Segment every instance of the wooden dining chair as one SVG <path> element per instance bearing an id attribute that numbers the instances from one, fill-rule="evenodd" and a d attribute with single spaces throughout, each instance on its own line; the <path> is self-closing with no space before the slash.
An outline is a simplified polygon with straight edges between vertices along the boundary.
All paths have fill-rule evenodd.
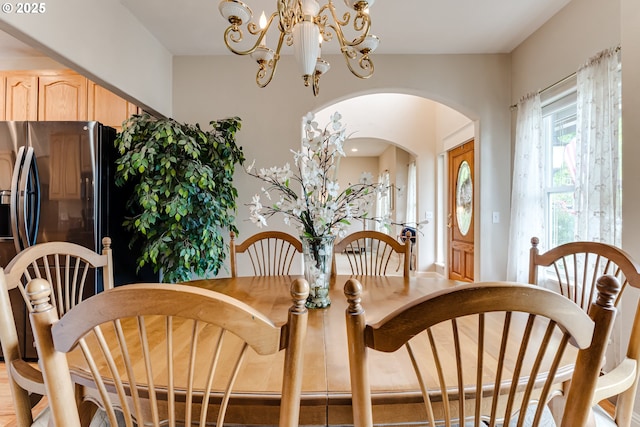
<path id="1" fill-rule="evenodd" d="M 25 355 L 21 345 L 31 345 L 32 342 L 20 342 L 12 307 L 18 301 L 30 312 L 32 308 L 25 290 L 27 283 L 34 278 L 44 278 L 55 285 L 50 300 L 60 316 L 77 304 L 86 296 L 94 293 L 94 284 L 92 280 L 88 281 L 89 277 L 94 275 L 96 269 L 101 269 L 104 289 L 113 288 L 113 268 L 111 240 L 108 236 L 102 240 L 103 249 L 101 254 L 80 245 L 66 242 L 48 242 L 35 245 L 23 250 L 12 259 L 4 270 L 5 278 L 0 284 L 0 339 L 19 427 L 31 426 L 33 419 L 31 408 L 45 395 L 46 390 L 40 369 L 22 359 Z M 9 291 L 17 289 L 22 297 L 11 300 Z M 27 323 L 27 339 L 32 339 L 31 327 Z"/>
<path id="2" fill-rule="evenodd" d="M 529 276 L 529 283 L 551 288 L 580 305 L 584 310 L 588 310 L 595 297 L 595 285 L 597 277 L 606 274 L 615 276 L 621 284 L 621 290 L 615 302 L 617 307 L 629 286 L 640 289 L 640 266 L 623 250 L 612 245 L 596 242 L 577 241 L 564 244 L 540 254 L 539 247 L 539 239 L 534 236 L 531 240 Z M 600 416 L 600 425 L 630 426 L 640 375 L 640 304 L 636 309 L 624 358 L 619 364 L 600 377 L 594 400 L 595 409 Z M 607 398 L 614 407 L 615 413 L 613 418 L 609 417 L 601 406 L 596 405 Z"/>
<path id="3" fill-rule="evenodd" d="M 543 280 L 555 285 L 555 290 L 573 301 L 587 311 L 596 294 L 595 285 L 597 278 L 603 275 L 613 275 L 620 281 L 622 288 L 616 302 L 617 306 L 628 284 L 634 287 L 640 288 L 640 266 L 634 262 L 631 256 L 621 249 L 605 243 L 580 241 L 572 242 L 561 245 L 540 254 L 538 246 L 540 240 L 535 236 L 531 240 L 529 277 L 529 283 L 541 285 Z"/>
<path id="4" fill-rule="evenodd" d="M 332 271 L 337 274 L 336 257 L 342 254 L 347 258 L 352 275 L 375 276 L 391 274 L 398 265 L 402 266 L 402 274 L 406 277 L 410 276 L 411 247 L 408 239 L 403 242 L 398 241 L 392 237 L 382 232 L 370 230 L 363 230 L 348 235 L 334 245 L 334 258 Z"/>
<path id="5" fill-rule="evenodd" d="M 224 425 L 225 415 L 235 405 L 242 405 L 242 392 L 234 393 L 234 383 L 241 378 L 256 382 L 265 372 L 254 366 L 262 355 L 275 355 L 284 350 L 284 358 L 267 359 L 271 365 L 274 359 L 282 363 L 282 383 L 280 405 L 280 426 L 298 426 L 302 376 L 303 348 L 307 325 L 307 311 L 305 304 L 309 289 L 305 279 L 295 279 L 291 285 L 292 304 L 286 324 L 278 326 L 261 313 L 244 303 L 227 295 L 194 286 L 175 284 L 134 284 L 105 291 L 75 306 L 59 320 L 55 309 L 50 303 L 50 287 L 45 280 L 37 279 L 28 283 L 27 292 L 34 307 L 31 317 L 53 417 L 57 426 L 74 427 L 80 424 L 71 377 L 105 410 L 110 426 L 175 425 L 197 426 Z M 242 378 L 245 360 L 249 363 Z"/>
<path id="6" fill-rule="evenodd" d="M 235 243 L 235 232 L 230 232 L 230 255 L 231 273 L 232 277 L 237 277 L 238 273 L 237 262 L 237 255 L 244 252 L 249 258 L 255 276 L 266 276 L 289 275 L 296 255 L 302 254 L 302 243 L 294 236 L 284 232 L 278 231 L 265 231 L 253 235 L 241 243 Z"/>
<path id="7" fill-rule="evenodd" d="M 424 403 L 425 425 L 490 425 L 539 426 L 546 412 L 546 404 L 561 385 L 560 379 L 571 382 L 562 423 L 564 427 L 584 426 L 589 414 L 601 362 L 615 315 L 613 303 L 620 286 L 614 277 L 606 276 L 598 281 L 598 298 L 587 315 L 579 306 L 554 292 L 536 286 L 502 282 L 472 283 L 458 286 L 427 295 L 394 311 L 375 323 L 368 323 L 361 302 L 362 285 L 355 279 L 349 279 L 343 288 L 348 304 L 346 315 L 354 427 L 369 427 L 373 425 L 370 379 L 367 364 L 369 349 L 384 352 L 395 352 L 404 347 L 413 366 Z M 576 362 L 573 373 L 558 368 L 568 362 L 561 362 L 565 351 L 570 363 Z M 430 358 L 422 361 L 415 357 L 419 349 L 430 349 Z"/>

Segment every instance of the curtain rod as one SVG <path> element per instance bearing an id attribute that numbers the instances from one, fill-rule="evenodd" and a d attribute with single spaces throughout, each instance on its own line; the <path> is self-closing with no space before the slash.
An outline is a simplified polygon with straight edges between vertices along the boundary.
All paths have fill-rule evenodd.
<path id="1" fill-rule="evenodd" d="M 576 76 L 576 72 L 574 72 L 569 75 L 556 82 L 549 85 L 543 89 L 539 91 L 538 90 L 538 94 L 541 94 L 551 89 L 564 83 L 572 78 Z M 517 104 L 514 104 L 509 107 L 512 111 L 513 110 L 517 108 Z"/>
<path id="2" fill-rule="evenodd" d="M 538 92 L 540 94 L 541 94 L 559 85 L 576 76 L 577 72 L 574 72 L 569 75 L 556 82 L 551 84 Z M 613 51 L 617 52 L 621 50 L 621 46 L 617 46 Z M 511 111 L 512 110 L 517 108 L 517 104 L 515 104 L 510 106 Z"/>
<path id="3" fill-rule="evenodd" d="M 541 94 L 555 87 L 560 85 L 573 78 L 576 76 L 576 72 L 573 72 L 573 73 L 554 83 L 539 91 L 540 95 Z"/>

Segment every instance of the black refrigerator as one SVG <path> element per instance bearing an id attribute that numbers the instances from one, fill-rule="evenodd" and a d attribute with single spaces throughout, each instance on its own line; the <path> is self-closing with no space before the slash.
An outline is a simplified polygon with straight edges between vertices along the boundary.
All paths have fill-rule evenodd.
<path id="1" fill-rule="evenodd" d="M 0 123 L 0 266 L 6 266 L 16 253 L 29 246 L 46 241 L 67 241 L 79 244 L 100 252 L 104 235 L 111 237 L 114 260 L 114 278 L 116 285 L 141 281 L 157 281 L 156 277 L 147 271 L 137 275 L 135 260 L 138 255 L 128 247 L 130 237 L 121 224 L 126 214 L 125 205 L 131 188 L 115 188 L 114 177 L 116 153 L 114 146 L 116 130 L 94 121 L 82 122 L 60 121 L 38 122 L 15 121 Z M 26 335 L 30 333 L 22 301 L 18 300 L 19 294 L 15 293 L 14 314 L 20 330 L 23 323 Z M 100 292 L 102 288 L 101 272 L 96 272 L 92 292 Z M 30 346 L 26 344 L 25 357 L 35 357 Z"/>

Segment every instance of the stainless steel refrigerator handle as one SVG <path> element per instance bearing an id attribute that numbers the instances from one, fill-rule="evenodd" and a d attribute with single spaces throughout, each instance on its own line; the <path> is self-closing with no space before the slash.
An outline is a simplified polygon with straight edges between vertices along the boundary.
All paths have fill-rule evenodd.
<path id="1" fill-rule="evenodd" d="M 23 246 L 22 249 L 35 244 L 36 240 L 39 222 L 39 210 L 40 194 L 39 181 L 34 150 L 31 146 L 26 149 L 25 158 L 21 172 L 19 188 L 19 195 L 22 197 L 21 202 L 21 209 L 18 210 L 20 239 Z M 29 192 L 29 181 L 32 169 L 34 172 L 33 182 L 31 182 L 34 204 L 29 203 L 32 196 Z"/>
<path id="2" fill-rule="evenodd" d="M 17 156 L 12 177 L 10 200 L 10 211 L 11 229 L 15 247 L 17 252 L 22 251 L 22 245 L 20 241 L 19 228 L 19 212 L 20 190 L 19 185 L 20 177 L 20 173 L 24 164 L 25 151 L 25 147 L 20 147 Z"/>

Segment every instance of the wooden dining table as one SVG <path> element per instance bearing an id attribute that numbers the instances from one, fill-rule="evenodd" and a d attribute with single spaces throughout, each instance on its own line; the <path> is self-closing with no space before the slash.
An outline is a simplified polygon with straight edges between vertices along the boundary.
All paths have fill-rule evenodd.
<path id="1" fill-rule="evenodd" d="M 305 347 L 300 417 L 300 425 L 337 425 L 352 424 L 351 398 L 345 314 L 347 302 L 343 292 L 344 283 L 351 277 L 358 279 L 363 285 L 362 303 L 369 323 L 381 319 L 387 314 L 409 302 L 439 290 L 454 287 L 463 283 L 438 277 L 403 277 L 399 276 L 363 277 L 338 275 L 333 281 L 330 289 L 331 305 L 323 309 L 310 309 Z M 425 411 L 419 385 L 406 350 L 402 348 L 394 353 L 371 352 L 368 359 L 371 383 L 374 418 L 377 423 L 400 424 L 418 422 L 425 419 Z M 233 398 L 227 414 L 227 423 L 277 425 L 279 397 L 282 377 L 282 352 L 273 358 L 256 355 L 248 360 L 235 386 L 235 405 Z M 291 301 L 289 285 L 295 276 L 277 276 L 273 277 L 245 277 L 196 280 L 187 284 L 223 293 L 241 300 L 264 313 L 276 324 L 285 324 Z M 563 386 L 562 382 L 569 379 L 575 358 L 574 353 L 566 356 L 567 361 L 560 369 L 557 386 L 560 391 Z"/>

